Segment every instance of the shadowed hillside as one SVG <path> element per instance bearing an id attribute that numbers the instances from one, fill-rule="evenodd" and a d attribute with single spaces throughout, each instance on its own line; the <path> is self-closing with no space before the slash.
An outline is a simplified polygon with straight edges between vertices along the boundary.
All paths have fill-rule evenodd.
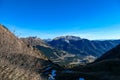
<path id="1" fill-rule="evenodd" d="M 82 67 L 78 66 L 80 67 L 75 67 L 74 69 L 75 71 L 79 71 L 83 73 L 89 74 L 101 80 L 120 80 L 120 45 L 118 45 L 118 46 L 105 53 L 104 55 L 99 58 L 94 62 L 85 66 Z"/>
<path id="2" fill-rule="evenodd" d="M 104 60 L 113 59 L 120 59 L 120 45 L 118 45 L 118 46 L 107 52 L 99 58 L 96 60 L 96 62 Z"/>

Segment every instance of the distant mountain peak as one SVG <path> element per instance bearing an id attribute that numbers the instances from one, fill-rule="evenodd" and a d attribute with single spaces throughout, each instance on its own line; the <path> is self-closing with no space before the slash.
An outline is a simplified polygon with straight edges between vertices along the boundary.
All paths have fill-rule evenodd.
<path id="1" fill-rule="evenodd" d="M 62 36 L 54 38 L 54 40 L 61 40 L 59 39 L 67 41 L 72 40 L 77 40 L 75 41 L 80 40 L 81 40 L 81 38 L 76 36 L 66 35 L 68 36 Z"/>

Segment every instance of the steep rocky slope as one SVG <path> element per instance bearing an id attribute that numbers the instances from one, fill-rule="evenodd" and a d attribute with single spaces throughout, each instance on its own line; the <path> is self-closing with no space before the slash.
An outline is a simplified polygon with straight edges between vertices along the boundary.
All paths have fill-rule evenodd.
<path id="1" fill-rule="evenodd" d="M 43 67 L 44 69 L 47 65 L 51 64 L 50 63 L 45 56 L 41 54 L 38 50 L 33 48 L 30 46 L 26 45 L 23 41 L 19 39 L 6 28 L 5 26 L 1 25 L 0 26 L 0 73 L 1 71 L 0 76 L 0 80 L 46 80 L 44 79 L 40 76 L 40 72 L 41 74 Z"/>

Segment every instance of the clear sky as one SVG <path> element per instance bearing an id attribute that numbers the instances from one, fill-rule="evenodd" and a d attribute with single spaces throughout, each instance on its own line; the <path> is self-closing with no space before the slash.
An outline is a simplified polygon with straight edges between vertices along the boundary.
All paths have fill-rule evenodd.
<path id="1" fill-rule="evenodd" d="M 0 0 L 0 23 L 5 25 L 6 26 L 13 32 L 18 36 L 21 37 L 33 36 L 37 36 L 43 39 L 44 38 L 53 38 L 57 36 L 70 35 L 79 36 L 83 38 L 92 39 L 120 39 L 120 0 Z"/>

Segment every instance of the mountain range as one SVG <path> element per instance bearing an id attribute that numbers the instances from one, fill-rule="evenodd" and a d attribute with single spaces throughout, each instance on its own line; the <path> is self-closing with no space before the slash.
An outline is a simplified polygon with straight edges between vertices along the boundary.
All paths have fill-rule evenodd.
<path id="1" fill-rule="evenodd" d="M 49 59 L 55 63 L 61 65 L 61 66 L 71 63 L 75 57 L 75 55 L 71 54 L 68 53 L 62 50 L 54 48 L 50 46 L 48 45 L 50 44 L 48 44 L 39 38 L 35 37 L 28 37 L 26 38 L 22 38 L 20 39 L 28 45 L 30 45 L 35 48 L 36 48 Z"/>
<path id="2" fill-rule="evenodd" d="M 113 48 L 119 44 L 120 44 L 120 40 L 93 40 L 83 39 L 79 37 L 73 36 L 63 36 L 55 38 L 54 39 L 50 41 L 51 40 L 47 41 L 48 44 L 53 47 L 67 52 L 71 54 L 73 54 L 80 58 L 84 60 L 84 57 L 89 56 L 93 56 L 91 57 L 95 59 L 97 58 L 104 54 L 106 52 Z"/>
<path id="3" fill-rule="evenodd" d="M 97 40 L 93 40 L 83 39 L 79 37 L 73 36 L 60 36 L 62 37 L 57 37 L 52 40 L 48 39 L 50 40 L 43 40 L 39 38 L 35 37 L 31 37 L 23 38 L 20 39 L 28 45 L 32 45 L 31 46 L 38 49 L 43 54 L 48 58 L 53 61 L 53 62 L 63 66 L 67 64 L 68 65 L 75 65 L 79 64 L 83 65 L 87 63 L 91 63 L 92 62 L 106 52 L 111 49 L 118 45 L 120 42 L 120 40 L 103 40 L 105 41 Z"/>
<path id="4" fill-rule="evenodd" d="M 53 69 L 57 70 L 57 73 L 56 80 L 79 80 L 81 76 L 82 77 L 86 79 L 84 80 L 120 80 L 120 40 L 102 40 L 104 41 L 98 40 L 93 40 L 83 39 L 79 37 L 73 36 L 66 36 L 58 37 L 52 40 L 42 40 L 39 38 L 35 37 L 19 38 L 9 31 L 8 28 L 3 25 L 0 25 L 0 72 L 1 70 L 0 76 L 0 80 L 47 80 L 48 76 L 48 74 L 50 74 Z M 70 67 L 68 67 L 72 65 L 70 64 L 78 64 L 78 65 Z M 87 65 L 83 65 L 84 62 Z"/>

